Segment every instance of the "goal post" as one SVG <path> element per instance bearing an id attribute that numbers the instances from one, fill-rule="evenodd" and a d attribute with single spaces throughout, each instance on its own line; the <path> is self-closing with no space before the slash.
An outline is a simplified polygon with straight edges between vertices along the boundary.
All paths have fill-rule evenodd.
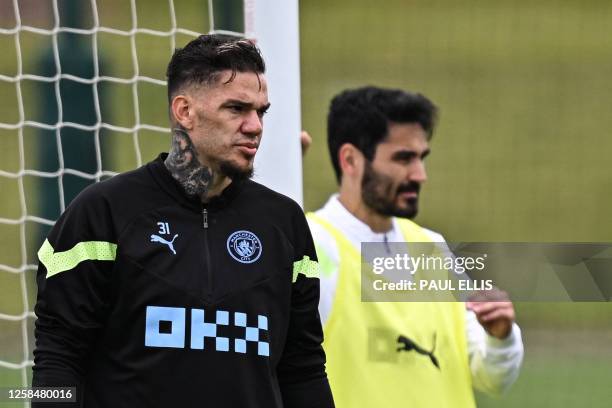
<path id="1" fill-rule="evenodd" d="M 31 375 L 34 321 L 36 254 L 42 238 L 79 189 L 89 184 L 110 177 L 117 172 L 137 167 L 154 158 L 154 153 L 170 149 L 170 132 L 167 121 L 164 71 L 172 51 L 200 33 L 213 32 L 242 36 L 256 40 L 266 61 L 269 95 L 272 107 L 266 116 L 262 144 L 255 163 L 255 180 L 302 203 L 302 176 L 300 140 L 300 103 L 298 1 L 238 0 L 133 0 L 122 2 L 103 0 L 54 0 L 39 3 L 11 0 L 0 3 L 0 46 L 5 54 L 0 61 L 0 144 L 4 154 L 0 166 L 0 191 L 4 192 L 0 206 L 0 383 L 0 387 L 28 385 Z M 90 55 L 79 63 L 92 67 L 90 71 L 70 70 L 65 53 L 76 54 L 75 49 L 61 44 L 71 35 Z M 61 7 L 78 3 L 83 9 L 82 24 L 67 27 Z M 238 4 L 240 29 L 224 27 L 233 8 L 218 9 L 229 3 Z M 85 145 L 69 153 L 66 145 L 77 138 L 88 139 Z M 71 105 L 87 105 L 92 105 L 86 116 L 71 111 Z M 82 92 L 70 104 L 66 90 L 79 88 Z M 42 105 L 53 105 L 49 113 L 40 112 Z M 53 210 L 40 210 L 46 201 Z M 86 157 L 88 165 L 75 164 Z M 48 63 L 35 65 L 44 56 Z M 118 162 L 117 166 L 109 167 L 108 162 Z M 123 61 L 108 69 L 116 61 Z"/>
<path id="2" fill-rule="evenodd" d="M 266 117 L 264 136 L 261 149 L 255 160 L 256 179 L 271 188 L 289 196 L 301 204 L 303 200 L 301 149 L 299 138 L 301 129 L 300 106 L 299 26 L 298 9 L 298 0 L 286 0 L 275 2 L 263 0 L 245 0 L 245 29 L 248 37 L 255 38 L 267 62 L 266 69 L 271 107 L 270 112 Z"/>

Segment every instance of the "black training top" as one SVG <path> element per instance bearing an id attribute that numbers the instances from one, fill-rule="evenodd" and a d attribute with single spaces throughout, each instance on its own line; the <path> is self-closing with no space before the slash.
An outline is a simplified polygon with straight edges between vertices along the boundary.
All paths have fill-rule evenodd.
<path id="1" fill-rule="evenodd" d="M 62 214 L 39 253 L 36 346 L 34 353 L 33 385 L 76 385 L 81 405 L 87 407 L 289 407 L 333 407 L 324 365 L 325 357 L 321 344 L 323 337 L 318 312 L 319 284 L 315 250 L 303 212 L 296 202 L 253 181 L 233 182 L 219 196 L 203 206 L 198 199 L 188 196 L 166 169 L 163 156 L 138 169 L 90 186 L 81 193 Z"/>

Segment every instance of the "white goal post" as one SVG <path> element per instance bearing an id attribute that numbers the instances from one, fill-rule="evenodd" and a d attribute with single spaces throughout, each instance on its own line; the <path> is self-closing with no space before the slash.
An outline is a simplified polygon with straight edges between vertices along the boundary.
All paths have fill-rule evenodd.
<path id="1" fill-rule="evenodd" d="M 264 137 L 261 150 L 256 157 L 256 179 L 271 188 L 291 197 L 299 203 L 303 203 L 301 148 L 299 141 L 299 136 L 301 129 L 300 102 L 299 27 L 298 0 L 271 1 L 267 0 L 245 0 L 245 28 L 248 37 L 256 38 L 267 63 L 267 78 L 269 85 L 269 96 L 272 106 L 266 118 Z"/>

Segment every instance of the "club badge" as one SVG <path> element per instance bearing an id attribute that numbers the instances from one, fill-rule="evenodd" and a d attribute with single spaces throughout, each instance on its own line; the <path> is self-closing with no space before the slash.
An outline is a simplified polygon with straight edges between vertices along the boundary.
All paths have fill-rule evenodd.
<path id="1" fill-rule="evenodd" d="M 252 263 L 258 260 L 262 252 L 262 245 L 260 239 L 252 232 L 244 230 L 234 232 L 230 235 L 227 241 L 227 249 L 232 258 L 241 263 L 248 264 Z"/>

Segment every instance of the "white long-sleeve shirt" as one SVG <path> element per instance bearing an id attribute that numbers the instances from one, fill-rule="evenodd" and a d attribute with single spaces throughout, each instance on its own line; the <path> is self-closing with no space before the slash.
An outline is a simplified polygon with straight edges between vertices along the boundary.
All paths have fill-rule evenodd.
<path id="1" fill-rule="evenodd" d="M 524 352 L 520 328 L 515 322 L 508 337 L 501 340 L 489 335 L 479 323 L 474 312 L 465 309 L 467 349 L 474 389 L 490 394 L 499 395 L 506 391 L 515 381 L 518 376 Z M 324 206 L 315 213 L 343 232 L 350 242 L 359 252 L 362 242 L 401 242 L 405 240 L 395 218 L 391 230 L 385 233 L 373 232 L 370 227 L 351 214 L 340 202 L 337 195 L 333 195 Z M 326 270 L 321 275 L 320 283 L 321 289 L 319 307 L 320 316 L 324 325 L 330 314 L 336 290 L 338 276 L 337 269 L 340 263 L 340 256 L 335 239 L 317 223 L 309 222 L 318 251 L 323 251 L 330 262 L 321 265 Z M 434 242 L 445 242 L 443 236 L 430 230 L 424 229 Z"/>

